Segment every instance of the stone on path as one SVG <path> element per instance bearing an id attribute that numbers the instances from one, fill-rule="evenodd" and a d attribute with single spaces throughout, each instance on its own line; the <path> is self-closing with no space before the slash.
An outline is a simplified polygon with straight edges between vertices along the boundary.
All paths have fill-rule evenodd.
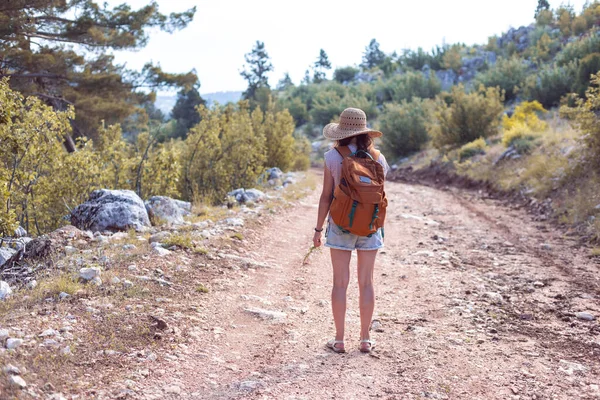
<path id="1" fill-rule="evenodd" d="M 9 378 L 9 385 L 12 387 L 19 389 L 24 389 L 28 386 L 24 379 L 17 375 L 10 375 Z"/>
<path id="2" fill-rule="evenodd" d="M 92 192 L 88 200 L 74 209 L 71 214 L 71 223 L 78 228 L 84 230 L 89 230 L 93 232 L 114 231 L 125 231 L 129 229 L 133 229 L 140 231 L 151 226 L 145 204 L 139 196 L 134 192 L 130 190 L 112 190 L 103 189 Z"/>
<path id="3" fill-rule="evenodd" d="M 181 225 L 185 223 L 184 217 L 191 214 L 191 203 L 164 196 L 153 196 L 144 203 L 149 217 L 155 226 L 164 224 L 171 225 Z"/>
<path id="4" fill-rule="evenodd" d="M 96 267 L 92 267 L 88 268 L 84 268 L 80 269 L 79 276 L 84 281 L 88 282 L 100 277 L 101 273 L 100 269 Z"/>
<path id="5" fill-rule="evenodd" d="M 23 344 L 23 340 L 19 338 L 8 338 L 6 342 L 6 348 L 10 350 L 15 350 Z"/>
<path id="6" fill-rule="evenodd" d="M 7 282 L 3 281 L 0 281 L 0 300 L 3 300 L 7 298 L 12 294 L 12 290 Z"/>
<path id="7" fill-rule="evenodd" d="M 595 316 L 589 313 L 585 312 L 578 312 L 574 315 L 579 319 L 587 321 L 593 321 L 595 320 Z"/>
<path id="8" fill-rule="evenodd" d="M 266 320 L 283 321 L 287 316 L 287 314 L 283 312 L 263 309 L 259 308 L 252 307 L 244 309 L 246 312 Z"/>

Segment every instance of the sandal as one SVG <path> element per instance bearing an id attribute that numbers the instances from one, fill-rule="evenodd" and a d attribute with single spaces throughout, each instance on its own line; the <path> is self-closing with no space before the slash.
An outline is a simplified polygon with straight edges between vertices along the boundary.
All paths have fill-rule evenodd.
<path id="1" fill-rule="evenodd" d="M 336 346 L 340 344 L 343 345 L 344 345 L 344 341 L 338 341 L 334 339 L 327 341 L 326 347 L 330 349 L 336 353 L 345 353 L 345 348 L 343 347 L 340 348 Z"/>
<path id="2" fill-rule="evenodd" d="M 373 350 L 374 350 L 376 344 L 375 340 L 369 339 L 364 339 L 360 341 L 361 346 L 360 347 L 360 351 L 364 353 L 369 353 Z M 364 346 L 363 348 L 363 344 L 368 344 L 368 346 Z"/>

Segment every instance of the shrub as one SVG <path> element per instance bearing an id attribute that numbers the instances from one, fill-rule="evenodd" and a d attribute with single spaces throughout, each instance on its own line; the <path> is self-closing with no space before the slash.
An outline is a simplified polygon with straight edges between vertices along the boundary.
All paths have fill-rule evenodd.
<path id="1" fill-rule="evenodd" d="M 384 150 L 395 157 L 402 157 L 421 150 L 422 146 L 428 141 L 428 136 L 426 124 L 428 119 L 428 107 L 425 101 L 416 98 L 411 102 L 404 101 L 400 104 L 387 103 L 384 107 L 383 112 L 379 118 L 378 125 L 379 129 L 384 133 L 382 140 Z"/>
<path id="2" fill-rule="evenodd" d="M 410 102 L 414 98 L 434 98 L 441 90 L 441 84 L 433 72 L 428 76 L 420 72 L 407 72 L 407 73 L 396 75 L 386 81 L 380 81 L 377 85 L 377 89 L 380 94 L 379 103 L 393 102 L 400 103 L 405 100 Z"/>
<path id="3" fill-rule="evenodd" d="M 430 125 L 430 134 L 433 139 L 433 145 L 439 149 L 448 146 L 452 147 L 474 141 L 480 137 L 486 138 L 497 133 L 500 125 L 500 119 L 503 109 L 503 94 L 499 88 L 485 88 L 481 85 L 478 91 L 466 93 L 462 84 L 452 88 L 448 101 L 438 96 L 434 113 L 434 123 Z"/>
<path id="4" fill-rule="evenodd" d="M 462 162 L 477 155 L 485 154 L 487 146 L 486 142 L 483 138 L 479 138 L 466 144 L 460 148 L 459 152 L 460 162 Z"/>
<path id="5" fill-rule="evenodd" d="M 344 108 L 341 104 L 342 97 L 336 93 L 331 91 L 321 91 L 315 95 L 310 113 L 313 122 L 323 126 L 331 122 L 334 118 L 338 117 Z"/>
<path id="6" fill-rule="evenodd" d="M 575 101 L 575 105 L 572 107 L 565 106 L 561 107 L 561 114 L 573 120 L 575 124 L 584 134 L 583 138 L 588 150 L 588 158 L 596 167 L 600 167 L 600 118 L 597 113 L 600 109 L 600 73 L 592 75 L 592 84 L 586 92 L 585 98 L 580 98 Z"/>
<path id="7" fill-rule="evenodd" d="M 535 139 L 540 136 L 542 132 L 546 131 L 548 127 L 547 124 L 539 119 L 537 113 L 547 112 L 538 101 L 532 102 L 524 102 L 515 108 L 514 114 L 510 117 L 505 115 L 503 118 L 503 124 L 504 132 L 502 142 L 506 147 L 511 146 L 515 147 L 519 153 L 527 153 L 531 148 Z"/>
<path id="8" fill-rule="evenodd" d="M 409 68 L 416 70 L 420 70 L 426 65 L 431 66 L 433 58 L 430 54 L 419 47 L 416 51 L 408 49 L 404 50 L 398 61 L 401 66 Z"/>
<path id="9" fill-rule="evenodd" d="M 575 86 L 575 90 L 579 95 L 583 96 L 585 92 L 589 86 L 591 77 L 594 74 L 598 73 L 600 70 L 600 53 L 592 53 L 583 58 L 580 62 L 577 74 L 577 82 Z"/>
<path id="10" fill-rule="evenodd" d="M 552 11 L 550 10 L 541 10 L 538 14 L 536 18 L 536 21 L 539 26 L 548 26 L 553 24 L 554 22 L 554 15 Z"/>
<path id="11" fill-rule="evenodd" d="M 535 101 L 531 102 L 524 102 L 518 105 L 510 118 L 506 114 L 503 118 L 503 127 L 505 130 L 509 130 L 518 125 L 522 124 L 535 131 L 543 131 L 548 128 L 547 124 L 539 119 L 538 113 L 545 113 L 547 112 L 539 102 Z"/>
<path id="12" fill-rule="evenodd" d="M 578 70 L 578 63 L 574 61 L 564 66 L 548 65 L 543 67 L 537 74 L 529 76 L 524 87 L 525 97 L 530 100 L 537 100 L 545 107 L 550 107 L 558 105 L 562 97 L 571 92 L 574 84 L 576 74 Z"/>
<path id="13" fill-rule="evenodd" d="M 558 24 L 559 30 L 560 28 L 562 34 L 566 37 L 570 36 L 571 32 L 571 27 L 574 16 L 573 8 L 570 6 L 561 5 L 556 11 L 556 19 Z"/>
<path id="14" fill-rule="evenodd" d="M 337 68 L 334 72 L 333 76 L 334 80 L 340 83 L 351 82 L 355 79 L 354 78 L 359 71 L 358 69 L 351 66 L 349 66 L 345 67 Z"/>
<path id="15" fill-rule="evenodd" d="M 572 22 L 571 26 L 571 30 L 573 34 L 578 36 L 584 33 L 588 30 L 588 22 L 584 15 L 583 17 L 583 15 L 576 17 Z"/>
<path id="16" fill-rule="evenodd" d="M 291 164 L 290 169 L 294 171 L 302 171 L 307 170 L 310 166 L 310 154 L 312 149 L 310 141 L 306 137 L 302 136 L 295 138 L 294 154 L 294 158 Z"/>
<path id="17" fill-rule="evenodd" d="M 505 92 L 506 101 L 514 99 L 521 86 L 523 85 L 527 76 L 527 66 L 522 59 L 516 57 L 508 59 L 499 59 L 496 64 L 484 72 L 478 74 L 475 81 L 476 85 L 480 84 L 486 87 L 498 87 Z"/>
<path id="18" fill-rule="evenodd" d="M 461 45 L 454 45 L 446 50 L 442 58 L 442 66 L 446 69 L 450 69 L 458 73 L 459 73 L 462 66 Z"/>
<path id="19" fill-rule="evenodd" d="M 562 66 L 566 65 L 573 61 L 582 59 L 589 54 L 600 52 L 600 37 L 597 32 L 593 32 L 590 36 L 581 39 L 567 44 L 557 56 L 556 59 L 557 65 Z"/>

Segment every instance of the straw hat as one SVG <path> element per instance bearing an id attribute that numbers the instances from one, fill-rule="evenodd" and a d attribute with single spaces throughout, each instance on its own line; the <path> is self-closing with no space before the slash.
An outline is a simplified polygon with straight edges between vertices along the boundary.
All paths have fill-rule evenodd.
<path id="1" fill-rule="evenodd" d="M 325 126 L 323 130 L 323 134 L 327 139 L 334 140 L 340 140 L 355 136 L 362 134 L 367 134 L 371 137 L 374 138 L 382 136 L 381 132 L 371 129 L 367 127 L 367 120 L 365 112 L 356 108 L 347 108 L 340 114 L 340 123 L 331 123 Z"/>

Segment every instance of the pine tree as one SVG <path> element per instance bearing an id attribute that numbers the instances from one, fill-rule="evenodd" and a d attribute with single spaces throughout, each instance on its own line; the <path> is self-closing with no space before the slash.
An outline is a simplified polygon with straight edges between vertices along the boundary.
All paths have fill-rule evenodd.
<path id="1" fill-rule="evenodd" d="M 186 137 L 190 129 L 199 123 L 201 119 L 197 109 L 198 105 L 206 105 L 205 100 L 200 95 L 198 89 L 198 85 L 197 85 L 188 91 L 183 90 L 178 93 L 176 103 L 171 112 L 171 118 L 176 120 L 176 126 L 172 136 L 175 138 L 181 138 Z"/>
<path id="2" fill-rule="evenodd" d="M 278 82 L 277 86 L 277 90 L 283 91 L 287 89 L 287 88 L 294 87 L 294 84 L 288 72 L 286 72 L 283 78 Z"/>
<path id="3" fill-rule="evenodd" d="M 370 69 L 379 66 L 384 63 L 386 57 L 384 52 L 380 49 L 379 44 L 376 39 L 372 39 L 368 46 L 365 49 L 363 56 L 363 61 L 361 66 L 366 69 Z"/>
<path id="4" fill-rule="evenodd" d="M 331 69 L 331 64 L 326 53 L 323 49 L 320 49 L 320 53 L 318 58 L 313 67 L 314 71 L 313 82 L 315 83 L 319 83 L 325 80 L 326 76 L 326 71 Z"/>
<path id="5" fill-rule="evenodd" d="M 139 110 L 139 105 L 151 99 L 153 91 L 162 88 L 184 86 L 190 88 L 197 80 L 195 73 L 181 74 L 166 74 L 159 66 L 147 63 L 141 72 L 128 71 L 122 66 L 115 65 L 113 56 L 108 53 L 113 50 L 134 50 L 144 47 L 148 41 L 148 28 L 156 28 L 170 33 L 183 28 L 193 19 L 195 8 L 168 16 L 158 13 L 158 5 L 155 0 L 138 10 L 132 10 L 130 6 L 123 4 L 111 9 L 105 4 L 98 4 L 93 0 L 64 1 L 48 0 L 25 1 L 17 0 L 0 2 L 0 21 L 11 21 L 0 28 L 0 77 L 10 77 L 11 87 L 27 94 L 34 94 L 57 110 L 65 110 L 71 105 L 75 106 L 76 116 L 72 123 L 75 136 L 94 136 L 102 121 L 108 124 L 119 123 Z M 74 151 L 75 147 L 73 140 L 67 140 L 67 147 Z"/>
<path id="6" fill-rule="evenodd" d="M 258 88 L 264 87 L 270 89 L 268 81 L 267 73 L 273 71 L 273 66 L 270 60 L 268 53 L 266 52 L 264 42 L 257 41 L 251 52 L 246 54 L 245 57 L 246 64 L 244 69 L 240 74 L 248 83 L 248 88 L 243 94 L 243 98 L 247 100 L 254 100 Z"/>
<path id="7" fill-rule="evenodd" d="M 536 20 L 538 16 L 543 10 L 548 10 L 550 9 L 550 5 L 548 1 L 546 0 L 538 0 L 538 4 L 535 12 L 535 16 Z"/>

